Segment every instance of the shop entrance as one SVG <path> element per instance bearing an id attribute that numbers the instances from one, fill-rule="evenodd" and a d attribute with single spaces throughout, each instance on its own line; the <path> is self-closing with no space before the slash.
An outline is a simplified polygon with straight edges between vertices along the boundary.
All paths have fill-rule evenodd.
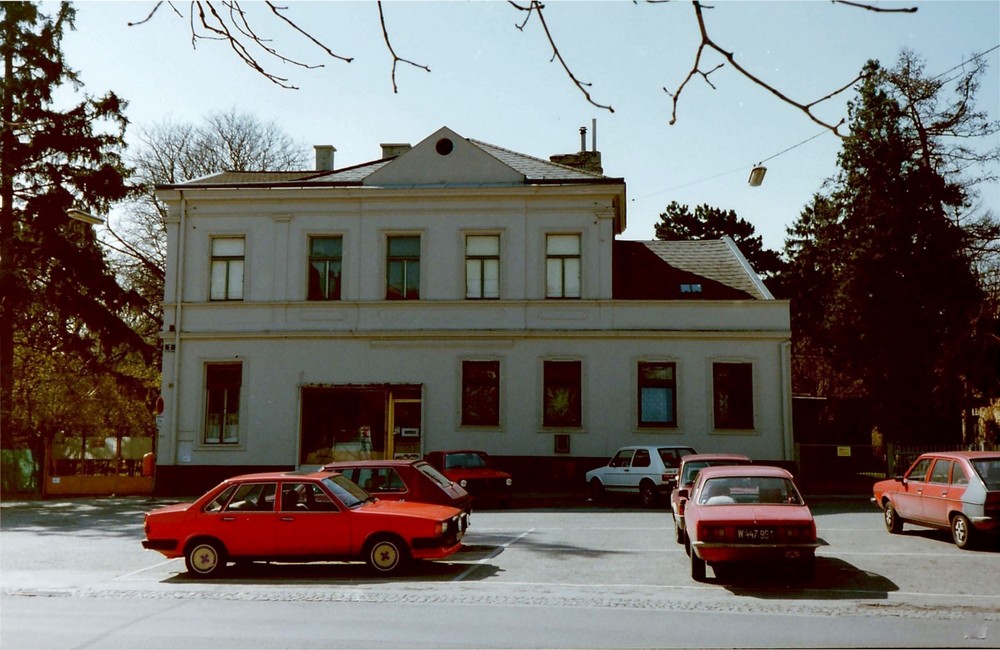
<path id="1" fill-rule="evenodd" d="M 409 458 L 420 458 L 422 451 L 422 436 L 421 385 L 387 385 L 381 384 L 357 386 L 310 386 L 301 388 L 301 415 L 299 464 L 311 466 L 343 460 Z"/>

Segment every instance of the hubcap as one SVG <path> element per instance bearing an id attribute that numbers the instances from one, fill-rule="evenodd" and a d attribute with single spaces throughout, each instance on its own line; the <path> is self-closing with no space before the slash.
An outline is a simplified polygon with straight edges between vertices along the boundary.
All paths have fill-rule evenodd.
<path id="1" fill-rule="evenodd" d="M 387 543 L 379 543 L 372 550 L 373 563 L 381 570 L 387 570 L 391 569 L 397 564 L 399 556 L 398 550 L 394 545 Z"/>
<path id="2" fill-rule="evenodd" d="M 216 565 L 218 561 L 217 553 L 213 547 L 209 546 L 199 546 L 192 554 L 192 564 L 195 569 L 202 573 L 210 572 Z"/>
<path id="3" fill-rule="evenodd" d="M 963 544 L 966 540 L 968 531 L 967 530 L 965 522 L 962 518 L 957 518 L 954 524 L 954 533 L 955 541 L 959 544 Z"/>

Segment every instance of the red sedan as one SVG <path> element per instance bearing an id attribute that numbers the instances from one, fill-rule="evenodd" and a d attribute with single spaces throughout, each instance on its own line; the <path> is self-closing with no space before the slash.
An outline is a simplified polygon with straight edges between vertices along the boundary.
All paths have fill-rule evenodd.
<path id="1" fill-rule="evenodd" d="M 377 498 L 398 501 L 406 501 L 449 505 L 460 509 L 467 513 L 471 513 L 472 497 L 464 488 L 444 475 L 424 460 L 359 460 L 357 461 L 340 461 L 324 465 L 323 470 L 337 471 L 346 476 Z"/>
<path id="2" fill-rule="evenodd" d="M 788 471 L 778 467 L 747 465 L 708 467 L 700 471 L 687 497 L 685 527 L 687 539 L 685 547 L 690 557 L 692 578 L 702 582 L 706 575 L 706 565 L 716 567 L 745 562 L 767 562 L 793 565 L 804 579 L 811 579 L 815 570 L 815 551 L 818 546 L 814 519 Z"/>
<path id="3" fill-rule="evenodd" d="M 897 534 L 902 531 L 904 523 L 950 530 L 955 545 L 964 549 L 972 545 L 977 534 L 1000 532 L 1000 452 L 930 452 L 920 456 L 903 476 L 877 482 L 873 487 L 873 500 L 883 511 L 885 526 L 890 533 Z"/>
<path id="4" fill-rule="evenodd" d="M 671 492 L 671 507 L 675 530 L 675 538 L 678 544 L 685 543 L 684 522 L 684 515 L 687 496 L 700 470 L 713 466 L 744 465 L 752 464 L 751 459 L 745 455 L 739 454 L 692 454 L 682 457 L 678 472 L 677 485 Z M 686 491 L 682 497 L 682 489 Z"/>
<path id="5" fill-rule="evenodd" d="M 302 474 L 275 472 L 236 476 L 221 483 L 194 502 L 163 507 L 145 514 L 143 547 L 160 553 L 169 558 L 184 557 L 189 574 L 195 577 L 217 577 L 231 560 L 270 560 L 296 562 L 339 560 L 364 560 L 376 573 L 387 574 L 400 570 L 411 559 L 443 559 L 458 551 L 468 523 L 467 514 L 449 506 L 377 500 L 341 474 L 328 472 Z"/>

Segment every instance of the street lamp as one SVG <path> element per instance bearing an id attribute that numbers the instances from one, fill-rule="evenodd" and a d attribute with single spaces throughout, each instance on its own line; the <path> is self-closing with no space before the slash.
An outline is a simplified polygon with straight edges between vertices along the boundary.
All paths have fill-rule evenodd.
<path id="1" fill-rule="evenodd" d="M 102 225 L 106 222 L 104 218 L 76 208 L 70 208 L 65 211 L 68 216 L 73 219 L 79 221 L 94 225 Z"/>

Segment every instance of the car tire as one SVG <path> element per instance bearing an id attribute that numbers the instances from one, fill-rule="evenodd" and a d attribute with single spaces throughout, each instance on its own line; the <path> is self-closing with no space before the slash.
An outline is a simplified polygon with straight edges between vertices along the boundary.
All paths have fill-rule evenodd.
<path id="1" fill-rule="evenodd" d="M 903 528 L 903 520 L 900 518 L 891 501 L 886 501 L 883 510 L 883 516 L 885 527 L 890 534 L 898 534 L 902 532 Z"/>
<path id="2" fill-rule="evenodd" d="M 957 547 L 964 550 L 971 548 L 974 540 L 974 535 L 971 523 L 967 517 L 961 514 L 957 514 L 952 518 L 951 527 L 952 539 Z"/>
<path id="3" fill-rule="evenodd" d="M 407 563 L 409 556 L 407 546 L 397 538 L 390 536 L 380 536 L 373 539 L 366 544 L 364 557 L 367 564 L 371 570 L 380 575 L 388 575 L 399 572 Z"/>
<path id="4" fill-rule="evenodd" d="M 222 573 L 227 563 L 226 551 L 222 544 L 216 540 L 207 539 L 203 540 L 197 540 L 189 545 L 185 554 L 185 563 L 188 573 L 195 578 L 207 578 L 216 577 Z"/>
<path id="5" fill-rule="evenodd" d="M 589 489 L 590 499 L 595 502 L 601 502 L 605 497 L 605 490 L 603 485 L 599 479 L 595 477 L 589 483 Z"/>
<path id="6" fill-rule="evenodd" d="M 646 507 L 653 507 L 657 505 L 658 501 L 658 497 L 655 484 L 651 481 L 647 480 L 643 480 L 640 484 L 639 489 L 640 502 Z"/>
<path id="7" fill-rule="evenodd" d="M 704 582 L 706 579 L 706 562 L 697 556 L 693 549 L 689 549 L 691 564 L 691 578 L 698 582 Z"/>

